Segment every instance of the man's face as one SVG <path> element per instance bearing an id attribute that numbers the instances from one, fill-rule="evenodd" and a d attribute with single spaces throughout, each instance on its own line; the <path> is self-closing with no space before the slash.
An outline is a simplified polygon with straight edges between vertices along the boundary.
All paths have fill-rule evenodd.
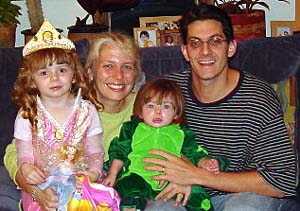
<path id="1" fill-rule="evenodd" d="M 205 20 L 201 21 L 196 21 L 190 24 L 188 27 L 187 45 L 182 46 L 182 51 L 185 58 L 191 65 L 193 78 L 197 78 L 201 80 L 212 80 L 216 78 L 226 70 L 228 69 L 228 57 L 231 57 L 235 52 L 236 46 L 233 41 L 228 43 L 224 34 L 222 25 L 220 22 L 213 20 Z"/>

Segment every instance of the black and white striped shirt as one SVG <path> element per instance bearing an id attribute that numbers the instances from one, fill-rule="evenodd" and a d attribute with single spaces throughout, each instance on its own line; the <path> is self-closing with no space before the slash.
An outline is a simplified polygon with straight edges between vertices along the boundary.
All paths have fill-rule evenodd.
<path id="1" fill-rule="evenodd" d="M 211 156 L 226 156 L 230 161 L 229 172 L 237 172 L 255 170 L 270 184 L 285 192 L 287 197 L 295 195 L 296 177 L 296 167 L 295 154 L 291 146 L 286 128 L 284 124 L 279 101 L 275 92 L 269 84 L 245 72 L 241 72 L 239 82 L 237 86 L 231 93 L 221 100 L 213 103 L 205 104 L 198 101 L 192 91 L 190 69 L 182 72 L 166 76 L 176 81 L 181 86 L 186 102 L 186 120 L 190 129 L 196 133 L 196 141 L 202 146 L 206 148 Z M 213 195 L 224 194 L 219 191 L 208 189 L 209 193 Z"/>

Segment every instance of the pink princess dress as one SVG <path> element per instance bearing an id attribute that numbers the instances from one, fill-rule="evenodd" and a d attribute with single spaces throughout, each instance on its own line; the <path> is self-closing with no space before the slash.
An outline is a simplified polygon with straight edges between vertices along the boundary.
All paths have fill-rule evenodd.
<path id="1" fill-rule="evenodd" d="M 18 165 L 27 162 L 33 164 L 48 174 L 48 177 L 45 183 L 39 185 L 40 189 L 45 189 L 51 186 L 55 187 L 59 200 L 59 211 L 66 211 L 70 199 L 74 196 L 75 190 L 75 171 L 91 169 L 101 172 L 103 164 L 103 149 L 101 141 L 102 133 L 102 129 L 98 114 L 93 104 L 90 102 L 81 98 L 80 92 L 78 92 L 69 119 L 62 125 L 49 113 L 43 105 L 39 97 L 37 95 L 37 131 L 33 133 L 29 120 L 22 117 L 22 111 L 19 112 L 15 122 L 15 130 L 14 135 L 17 140 L 18 161 Z M 95 186 L 94 188 L 99 192 L 108 193 L 111 197 L 109 201 L 103 201 L 100 194 L 94 194 L 94 197 L 99 199 L 97 201 L 108 204 L 113 207 L 113 211 L 119 211 L 119 197 L 115 191 L 111 188 L 106 189 Z M 34 201 L 30 195 L 22 190 L 22 203 L 24 211 L 42 211 L 38 203 Z M 67 162 L 67 156 L 62 156 L 69 153 L 66 149 L 70 147 L 76 149 L 76 152 L 81 152 L 72 162 L 72 167 L 62 164 Z M 90 138 L 98 135 L 100 139 Z M 89 189 L 86 187 L 85 192 Z"/>

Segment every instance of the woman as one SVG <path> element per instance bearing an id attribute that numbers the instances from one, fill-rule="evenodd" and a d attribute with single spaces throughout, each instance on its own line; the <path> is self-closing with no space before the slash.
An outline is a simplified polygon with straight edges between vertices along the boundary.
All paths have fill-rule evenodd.
<path id="1" fill-rule="evenodd" d="M 90 79 L 96 88 L 98 100 L 103 104 L 104 110 L 99 113 L 102 123 L 104 133 L 103 140 L 104 150 L 106 155 L 104 160 L 108 160 L 107 153 L 108 147 L 112 138 L 118 135 L 121 127 L 122 123 L 130 119 L 135 98 L 135 94 L 133 90 L 134 85 L 142 78 L 141 64 L 139 50 L 138 46 L 134 42 L 132 38 L 128 36 L 116 33 L 104 33 L 99 35 L 92 44 L 87 57 L 86 66 L 85 66 L 89 73 Z M 17 170 L 16 157 L 16 151 L 14 142 L 7 147 L 4 159 L 5 165 L 11 176 L 22 189 L 28 193 L 32 193 L 33 186 L 27 185 L 22 176 Z M 50 188 L 43 191 L 39 189 L 35 191 L 35 199 L 45 211 L 55 210 L 58 205 L 58 198 L 53 194 L 53 190 Z M 152 204 L 148 211 L 157 209 L 155 208 L 160 206 L 159 210 L 164 210 L 163 205 L 168 210 L 185 210 L 181 207 L 174 207 L 172 203 L 163 203 L 159 201 Z"/>

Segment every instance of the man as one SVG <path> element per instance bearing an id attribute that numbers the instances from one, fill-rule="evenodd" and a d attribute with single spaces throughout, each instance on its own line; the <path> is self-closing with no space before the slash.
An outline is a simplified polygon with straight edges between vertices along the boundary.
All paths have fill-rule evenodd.
<path id="1" fill-rule="evenodd" d="M 295 196 L 296 176 L 296 161 L 283 120 L 280 104 L 274 91 L 270 85 L 248 73 L 230 68 L 227 60 L 235 54 L 237 47 L 233 34 L 233 27 L 229 16 L 222 10 L 215 6 L 203 4 L 199 6 L 195 6 L 185 13 L 181 21 L 181 32 L 183 40 L 182 51 L 185 58 L 190 64 L 191 69 L 169 76 L 169 78 L 176 80 L 181 87 L 186 99 L 186 119 L 189 126 L 196 134 L 198 143 L 208 150 L 211 156 L 226 156 L 230 161 L 229 171 L 218 174 L 213 174 L 194 166 L 184 159 L 180 159 L 161 151 L 152 151 L 151 153 L 165 157 L 166 160 L 146 158 L 143 162 L 157 164 L 145 168 L 149 170 L 164 171 L 164 175 L 156 176 L 152 179 L 165 180 L 181 185 L 198 185 L 205 186 L 212 197 L 213 205 L 216 211 L 266 210 L 270 211 L 281 210 L 281 204 L 285 202 L 284 197 Z M 165 197 L 169 198 L 179 192 L 189 193 L 187 188 L 181 190 L 171 185 L 156 197 L 159 198 Z M 185 203 L 188 198 L 183 198 Z"/>

